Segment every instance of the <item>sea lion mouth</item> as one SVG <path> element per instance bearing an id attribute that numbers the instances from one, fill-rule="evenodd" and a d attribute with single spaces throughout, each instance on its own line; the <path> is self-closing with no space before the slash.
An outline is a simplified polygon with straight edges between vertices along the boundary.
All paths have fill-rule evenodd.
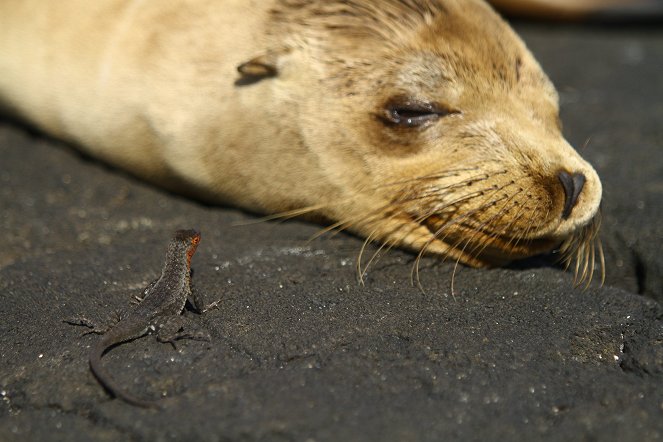
<path id="1" fill-rule="evenodd" d="M 540 237 L 529 237 L 510 235 L 505 232 L 496 233 L 486 229 L 476 228 L 463 224 L 452 225 L 438 217 L 432 216 L 422 222 L 433 237 L 449 245 L 452 249 L 451 254 L 465 264 L 483 267 L 503 265 L 514 260 L 522 259 L 549 252 L 561 246 L 564 242 L 564 238 L 544 236 Z"/>
<path id="2" fill-rule="evenodd" d="M 601 221 L 600 210 L 589 222 L 566 237 L 547 235 L 538 236 L 518 235 L 510 235 L 504 232 L 495 233 L 486 229 L 476 228 L 459 223 L 453 224 L 437 216 L 432 216 L 420 222 L 432 235 L 432 241 L 440 241 L 450 247 L 446 254 L 461 263 L 476 267 L 491 267 L 503 265 L 512 261 L 552 252 L 557 255 L 557 260 L 567 269 L 572 268 L 575 275 L 575 284 L 588 286 L 592 279 L 596 268 L 600 271 L 602 285 L 605 279 L 605 264 L 603 251 L 599 236 Z"/>

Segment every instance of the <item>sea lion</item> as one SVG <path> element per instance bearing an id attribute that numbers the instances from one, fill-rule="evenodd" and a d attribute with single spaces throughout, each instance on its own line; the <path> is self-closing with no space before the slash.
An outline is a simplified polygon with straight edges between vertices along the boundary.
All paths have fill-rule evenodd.
<path id="1" fill-rule="evenodd" d="M 568 261 L 575 259 L 584 278 L 593 272 L 602 189 L 596 171 L 562 138 L 556 91 L 519 36 L 482 0 L 17 0 L 0 3 L 0 101 L 8 111 L 104 160 L 167 187 L 265 214 L 305 215 L 392 246 L 442 255 L 476 267 L 500 264 L 545 252 L 559 246 Z"/>

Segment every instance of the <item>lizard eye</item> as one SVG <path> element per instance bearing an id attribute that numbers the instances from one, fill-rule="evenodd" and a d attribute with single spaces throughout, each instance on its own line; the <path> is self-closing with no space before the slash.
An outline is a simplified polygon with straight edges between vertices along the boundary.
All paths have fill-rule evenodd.
<path id="1" fill-rule="evenodd" d="M 440 105 L 439 104 L 412 99 L 395 98 L 389 101 L 378 115 L 381 120 L 389 125 L 409 128 L 423 126 L 432 123 L 445 116 L 459 112 Z"/>

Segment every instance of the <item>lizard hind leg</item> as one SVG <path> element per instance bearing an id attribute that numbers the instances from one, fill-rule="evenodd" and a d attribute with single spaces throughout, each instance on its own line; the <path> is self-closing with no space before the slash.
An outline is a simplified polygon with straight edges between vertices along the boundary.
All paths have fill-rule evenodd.
<path id="1" fill-rule="evenodd" d="M 195 312 L 199 314 L 205 313 L 214 309 L 219 308 L 219 305 L 224 298 L 220 296 L 214 301 L 210 302 L 209 296 L 205 294 L 205 292 L 197 290 L 194 290 L 193 281 L 191 281 L 190 286 L 187 292 L 187 301 L 188 307 Z"/>
<path id="2" fill-rule="evenodd" d="M 143 290 L 140 295 L 133 295 L 132 297 L 131 304 L 133 305 L 137 305 L 141 303 L 143 301 L 151 294 L 154 287 L 158 281 L 158 279 L 157 279 L 148 284 L 148 286 L 144 289 Z"/>
<path id="3" fill-rule="evenodd" d="M 170 316 L 156 326 L 157 341 L 164 343 L 170 343 L 175 349 L 175 341 L 185 339 L 204 341 L 210 341 L 211 338 L 209 333 L 199 327 L 189 319 L 180 315 L 175 316 Z"/>

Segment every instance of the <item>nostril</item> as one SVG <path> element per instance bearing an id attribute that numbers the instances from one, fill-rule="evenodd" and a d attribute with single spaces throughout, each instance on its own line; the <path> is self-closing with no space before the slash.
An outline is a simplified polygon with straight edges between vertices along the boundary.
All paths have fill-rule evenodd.
<path id="1" fill-rule="evenodd" d="M 571 174 L 563 170 L 558 173 L 558 177 L 564 190 L 565 196 L 565 203 L 561 218 L 568 219 L 573 209 L 577 203 L 586 181 L 586 177 L 581 173 L 577 173 Z"/>

